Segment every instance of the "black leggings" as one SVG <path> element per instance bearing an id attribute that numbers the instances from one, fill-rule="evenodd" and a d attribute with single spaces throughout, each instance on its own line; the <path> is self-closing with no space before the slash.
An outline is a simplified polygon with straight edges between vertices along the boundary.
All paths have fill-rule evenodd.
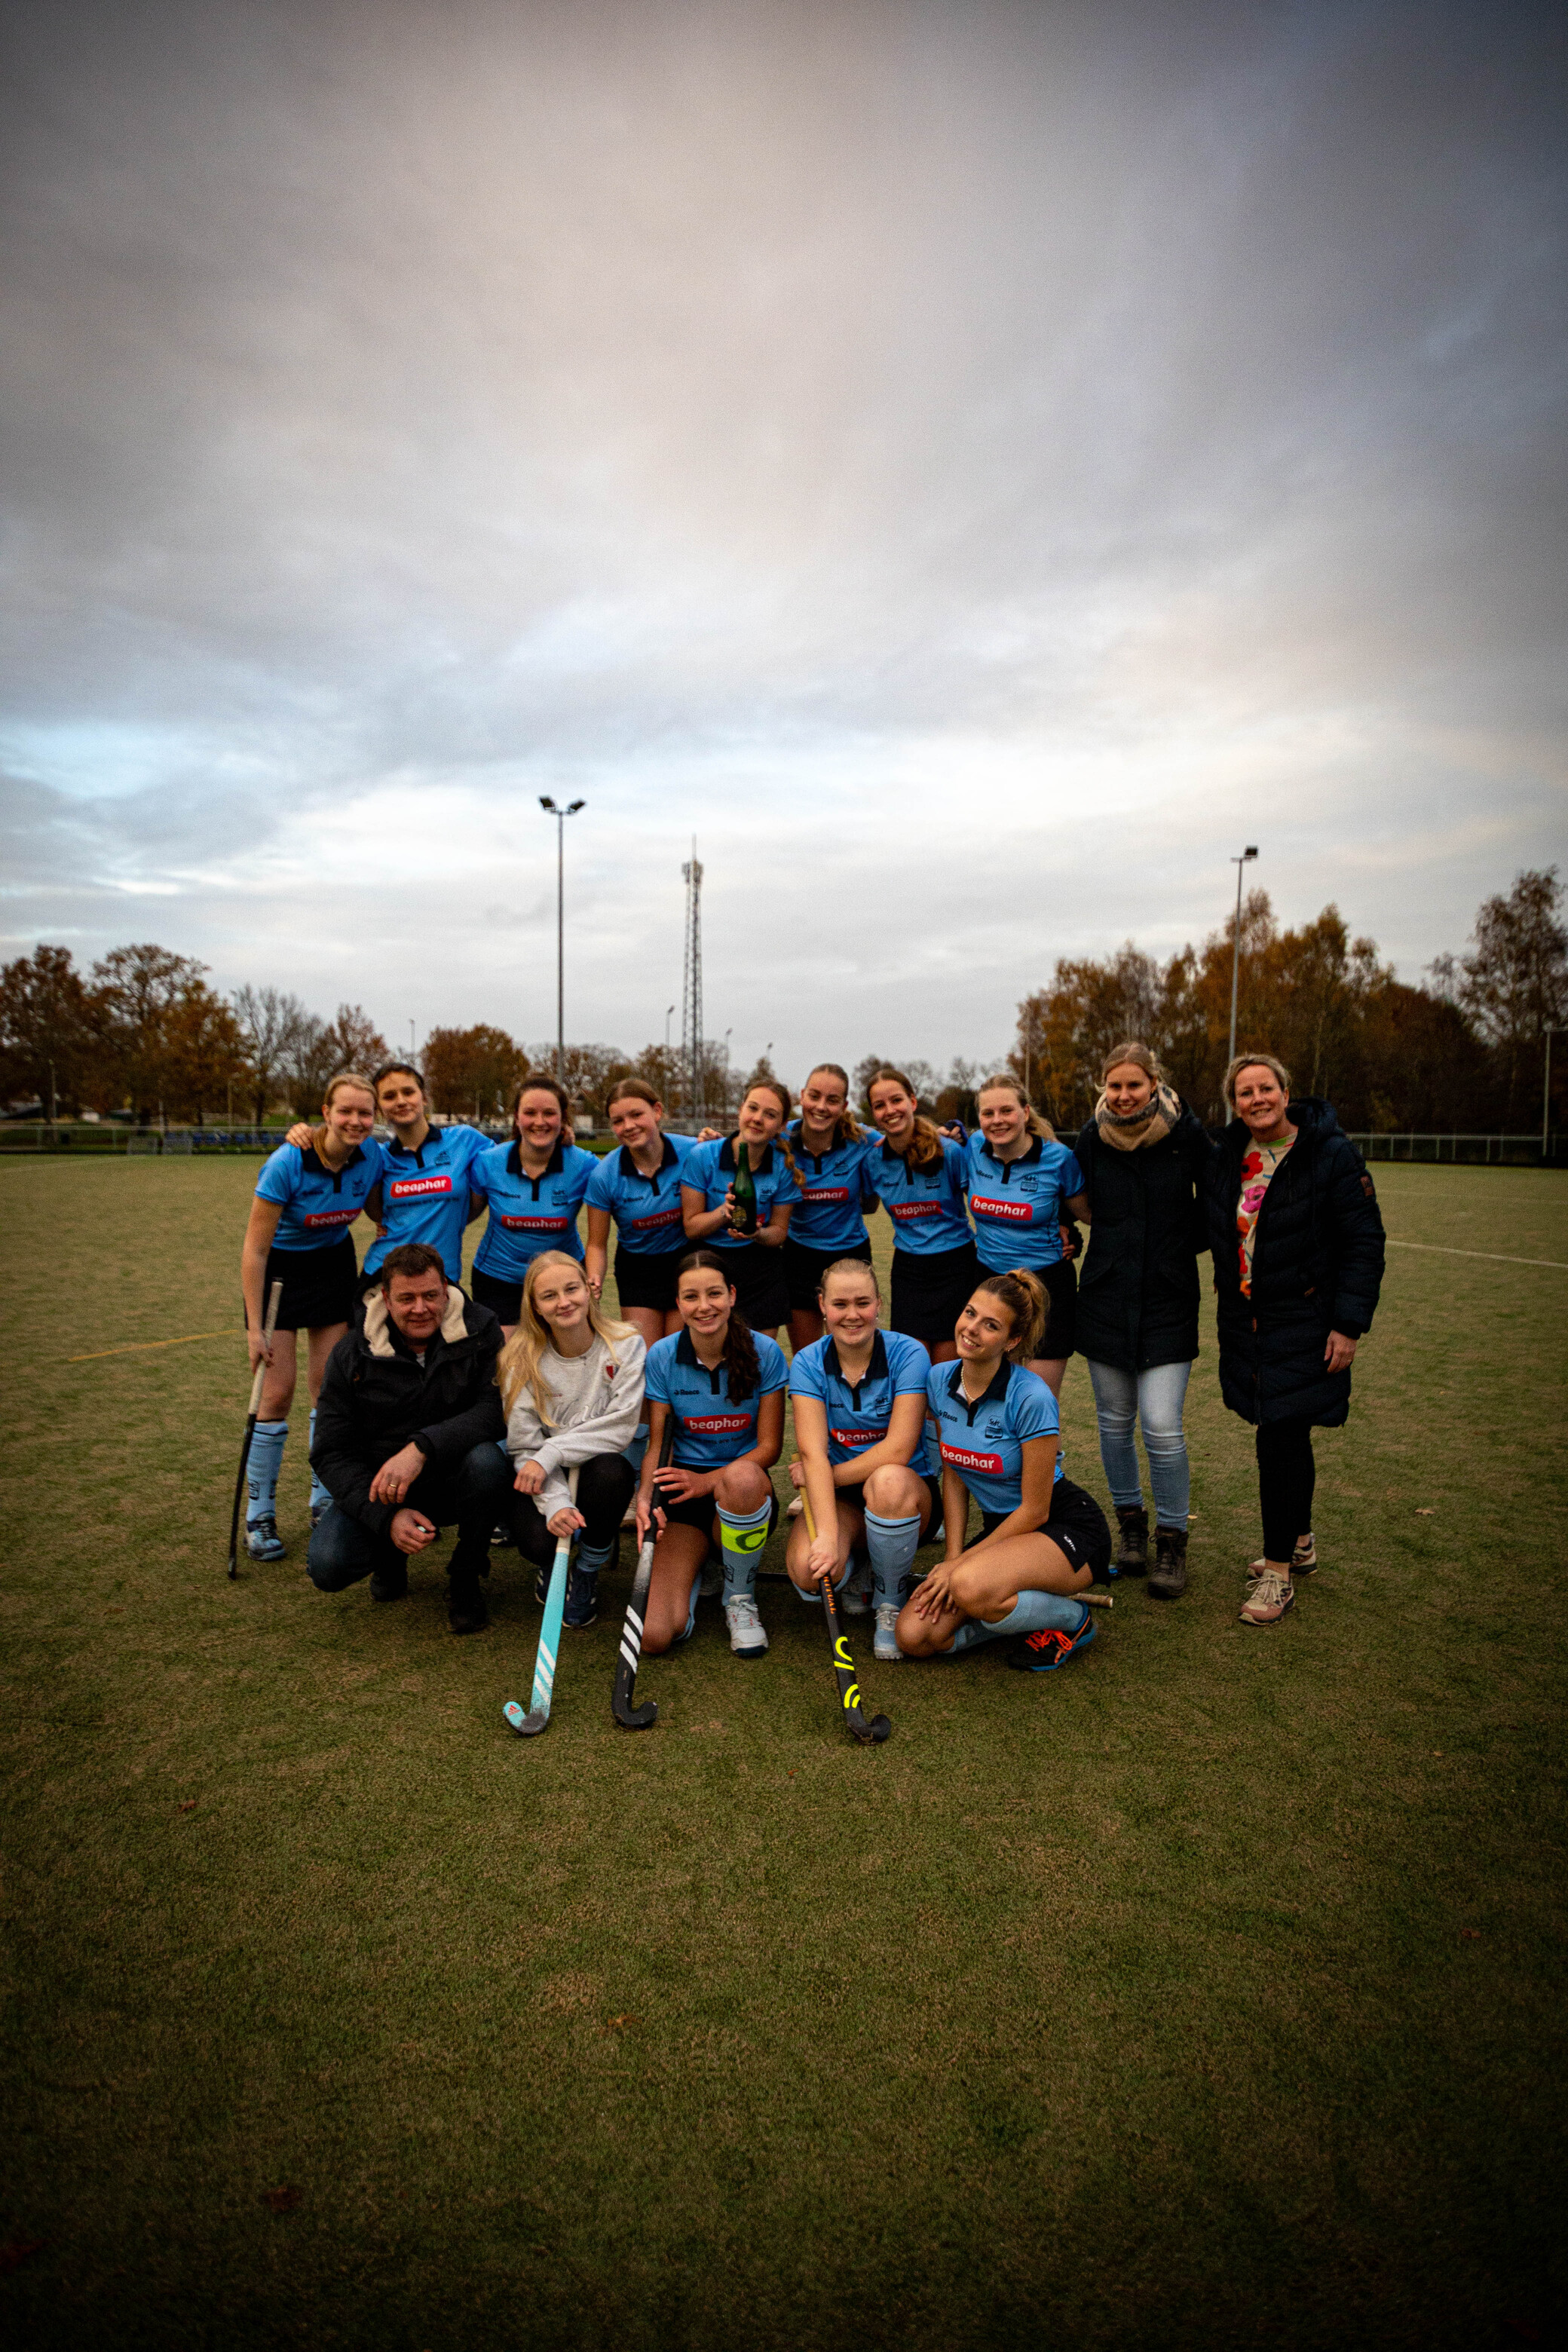
<path id="1" fill-rule="evenodd" d="M 1310 1422 L 1305 1418 L 1288 1418 L 1258 1425 L 1256 1435 L 1265 1559 L 1277 1562 L 1289 1562 L 1297 1541 L 1311 1530 L 1315 1471 Z"/>
<path id="2" fill-rule="evenodd" d="M 575 1503 L 586 1524 L 580 1541 L 597 1550 L 614 1544 L 637 1475 L 624 1454 L 595 1457 L 581 1465 Z M 546 1566 L 552 1560 L 557 1544 L 534 1497 L 512 1489 L 514 1538 L 521 1552 L 536 1566 Z"/>

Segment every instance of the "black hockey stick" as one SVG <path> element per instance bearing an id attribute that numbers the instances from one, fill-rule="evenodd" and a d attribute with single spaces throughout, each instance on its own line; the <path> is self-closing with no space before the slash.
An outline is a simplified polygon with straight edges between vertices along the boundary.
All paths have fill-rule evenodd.
<path id="1" fill-rule="evenodd" d="M 862 1707 L 847 1637 L 841 1628 L 836 1595 L 830 1576 L 822 1580 L 820 1589 L 830 1635 L 837 1691 L 847 1730 L 860 1744 L 880 1744 L 889 1738 L 892 1727 L 888 1717 L 880 1713 L 868 1719 Z M 815 1519 L 808 1491 L 803 1486 L 804 1517 L 809 1539 L 816 1541 Z"/>
<path id="2" fill-rule="evenodd" d="M 265 1355 L 255 1370 L 234 1496 L 226 1575 L 233 1580 L 237 1575 L 237 1555 L 240 1512 L 245 1495 L 248 1456 L 257 1423 L 265 1380 L 269 1366 Z M 275 1280 L 271 1286 L 266 1312 L 264 1334 L 269 1354 L 281 1299 L 282 1282 Z"/>
<path id="3" fill-rule="evenodd" d="M 617 1722 L 628 1729 L 648 1728 L 658 1720 L 658 1701 L 635 1704 L 635 1689 L 657 1532 L 650 1517 L 647 1535 L 640 1549 L 620 1641 L 612 1692 L 612 1709 Z M 672 1410 L 668 1415 L 658 1464 L 661 1469 L 669 1464 L 677 1423 Z"/>

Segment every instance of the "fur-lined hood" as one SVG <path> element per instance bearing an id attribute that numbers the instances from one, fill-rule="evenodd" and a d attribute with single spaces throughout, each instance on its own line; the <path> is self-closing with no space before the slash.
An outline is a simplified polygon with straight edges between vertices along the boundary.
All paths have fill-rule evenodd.
<path id="1" fill-rule="evenodd" d="M 363 1339 L 370 1354 L 386 1360 L 395 1355 L 390 1315 L 385 1292 L 378 1288 L 370 1294 L 365 1302 L 363 1328 Z M 447 1305 L 437 1335 L 449 1347 L 470 1334 L 467 1316 L 470 1304 L 463 1291 L 455 1284 L 448 1287 Z"/>

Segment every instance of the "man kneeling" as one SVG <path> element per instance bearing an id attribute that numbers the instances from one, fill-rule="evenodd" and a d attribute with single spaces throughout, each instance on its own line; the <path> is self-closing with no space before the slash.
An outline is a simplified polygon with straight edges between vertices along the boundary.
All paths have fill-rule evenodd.
<path id="1" fill-rule="evenodd" d="M 310 1537 L 307 1564 L 313 1582 L 323 1591 L 339 1591 L 369 1574 L 372 1600 L 387 1602 L 407 1594 L 407 1559 L 433 1543 L 443 1523 L 457 1522 L 458 1540 L 449 1563 L 449 1622 L 454 1633 L 480 1630 L 489 1621 L 479 1580 L 487 1573 L 490 1530 L 509 1513 L 511 1480 L 496 1367 L 503 1334 L 495 1315 L 447 1284 L 441 1255 L 428 1245 L 414 1242 L 389 1252 L 360 1318 L 331 1352 L 317 1407 L 310 1464 L 333 1499 Z"/>

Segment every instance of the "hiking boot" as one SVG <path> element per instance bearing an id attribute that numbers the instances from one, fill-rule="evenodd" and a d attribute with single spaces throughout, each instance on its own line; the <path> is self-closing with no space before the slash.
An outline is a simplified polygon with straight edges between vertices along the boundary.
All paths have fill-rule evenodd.
<path id="1" fill-rule="evenodd" d="M 584 1570 L 574 1562 L 569 1568 L 563 1621 L 565 1626 L 576 1630 L 585 1630 L 596 1622 L 597 1612 L 596 1603 L 597 1570 Z"/>
<path id="2" fill-rule="evenodd" d="M 477 1570 L 449 1570 L 448 1622 L 453 1634 L 465 1634 L 482 1630 L 489 1622 L 489 1612 Z"/>
<path id="3" fill-rule="evenodd" d="M 760 1657 L 767 1653 L 768 1643 L 754 1596 L 749 1594 L 738 1594 L 723 1604 L 732 1653 L 739 1657 L 749 1659 Z"/>
<path id="4" fill-rule="evenodd" d="M 246 1548 L 250 1559 L 260 1561 L 275 1561 L 287 1557 L 287 1549 L 279 1538 L 275 1517 L 266 1517 L 247 1523 L 245 1537 Z"/>
<path id="5" fill-rule="evenodd" d="M 1290 1566 L 1292 1579 L 1311 1574 L 1318 1566 L 1314 1535 L 1310 1531 L 1299 1539 L 1292 1552 Z M 1265 1572 L 1267 1563 L 1263 1558 L 1248 1563 L 1248 1578 L 1252 1580 Z"/>
<path id="6" fill-rule="evenodd" d="M 1017 1638 L 1009 1646 L 1007 1664 L 1015 1669 L 1037 1673 L 1058 1669 L 1078 1651 L 1089 1645 L 1095 1634 L 1093 1612 L 1085 1605 L 1082 1623 L 1074 1633 L 1047 1628 Z"/>
<path id="7" fill-rule="evenodd" d="M 837 1592 L 838 1604 L 846 1616 L 862 1616 L 869 1613 L 871 1606 L 870 1597 L 871 1575 L 868 1559 L 852 1565 L 850 1572 Z"/>
<path id="8" fill-rule="evenodd" d="M 1186 1530 L 1156 1527 L 1156 1561 L 1146 1586 L 1150 1596 L 1164 1600 L 1176 1600 L 1185 1591 L 1187 1580 L 1186 1553 L 1188 1538 Z"/>
<path id="9" fill-rule="evenodd" d="M 1291 1581 L 1278 1570 L 1266 1568 L 1262 1573 L 1249 1580 L 1247 1598 L 1239 1612 L 1240 1622 L 1255 1625 L 1268 1625 L 1279 1622 L 1293 1606 L 1295 1595 Z"/>
<path id="10" fill-rule="evenodd" d="M 369 1583 L 370 1597 L 373 1602 L 380 1603 L 406 1599 L 408 1591 L 408 1573 L 405 1560 L 400 1559 L 396 1563 L 372 1572 Z"/>
<path id="11" fill-rule="evenodd" d="M 901 1657 L 896 1637 L 896 1627 L 900 1611 L 899 1603 L 889 1602 L 877 1605 L 876 1613 L 876 1627 L 873 1648 L 875 1659 L 883 1663 L 898 1662 Z"/>
<path id="12" fill-rule="evenodd" d="M 1145 1507 L 1116 1506 L 1120 1528 L 1120 1548 L 1112 1567 L 1115 1574 L 1144 1575 L 1148 1569 L 1148 1516 Z"/>

